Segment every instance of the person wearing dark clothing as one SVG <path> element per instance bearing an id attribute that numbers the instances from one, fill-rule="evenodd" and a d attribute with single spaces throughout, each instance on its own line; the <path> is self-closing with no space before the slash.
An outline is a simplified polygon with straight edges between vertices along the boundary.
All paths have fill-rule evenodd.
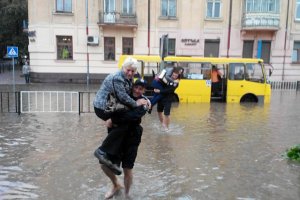
<path id="1" fill-rule="evenodd" d="M 133 58 L 129 57 L 124 61 L 122 66 L 122 70 L 119 71 L 113 74 L 108 75 L 104 80 L 98 92 L 97 93 L 93 103 L 94 105 L 95 114 L 101 119 L 107 123 L 109 128 L 114 122 L 110 119 L 116 119 L 120 114 L 116 112 L 110 113 L 105 112 L 108 97 L 111 93 L 115 93 L 119 100 L 130 109 L 134 109 L 140 106 L 149 104 L 148 100 L 142 99 L 134 100 L 130 95 L 132 91 L 132 80 L 137 68 L 137 60 Z M 106 150 L 99 148 L 95 150 L 94 154 L 102 163 L 106 165 L 117 174 L 121 174 L 121 169 L 110 161 L 106 153 L 114 153 L 112 148 L 111 152 L 106 152 Z M 115 134 L 109 134 L 105 140 L 112 141 L 114 140 L 114 136 L 121 135 L 117 131 L 119 130 L 115 130 L 117 133 Z"/>
<path id="2" fill-rule="evenodd" d="M 177 84 L 175 88 L 173 85 L 167 85 L 162 89 L 154 89 L 154 92 L 162 95 L 162 98 L 158 101 L 157 110 L 159 119 L 162 124 L 163 128 L 167 131 L 169 129 L 170 119 L 170 115 L 172 100 L 174 97 L 174 95 L 175 91 L 179 84 Z M 175 71 L 174 70 L 171 77 L 173 80 L 177 80 L 179 75 L 179 72 Z"/>
<path id="3" fill-rule="evenodd" d="M 126 136 L 125 132 L 129 129 L 130 126 L 135 125 L 139 125 L 141 122 L 141 117 L 145 115 L 148 110 L 148 106 L 142 105 L 137 107 L 130 110 L 119 113 L 111 118 L 112 124 L 113 122 L 112 127 L 109 127 L 108 130 L 109 133 L 102 143 L 102 145 L 97 149 L 95 153 L 97 158 L 101 161 L 102 157 L 98 155 L 103 153 L 104 151 L 108 157 L 119 156 L 121 151 L 121 145 L 123 141 Z M 145 87 L 145 83 L 143 81 L 143 83 L 139 80 L 137 80 L 134 85 L 133 88 L 133 93 L 137 88 L 138 87 L 143 87 L 143 92 Z M 121 170 L 119 170 L 113 166 L 110 166 L 113 164 L 109 164 L 109 165 L 110 169 L 112 167 L 113 172 L 119 175 L 121 174 Z M 141 95 L 137 97 L 133 96 L 132 98 L 136 100 L 140 99 L 144 99 L 148 101 L 149 101 L 147 97 Z M 134 92 L 133 95 L 135 95 Z"/>
<path id="4" fill-rule="evenodd" d="M 25 78 L 25 82 L 28 83 L 30 82 L 30 67 L 27 60 L 26 62 L 25 60 L 25 63 L 22 68 L 22 72 Z"/>
<path id="5" fill-rule="evenodd" d="M 220 93 L 221 89 L 221 78 L 222 74 L 218 68 L 216 67 L 218 66 L 213 65 L 212 68 L 211 76 L 212 88 L 212 96 L 216 96 Z"/>
<path id="6" fill-rule="evenodd" d="M 142 126 L 140 125 L 141 121 L 141 117 L 145 115 L 147 110 L 143 105 L 131 110 L 130 110 L 122 114 L 121 115 L 122 120 L 119 119 L 119 124 L 108 129 L 108 135 L 113 135 L 114 140 L 109 141 L 105 140 L 100 148 L 109 153 L 107 155 L 113 164 L 119 166 L 122 164 L 124 174 L 124 178 L 125 196 L 128 197 L 130 188 L 132 184 L 133 175 L 132 172 L 136 158 L 139 144 L 140 144 L 143 130 Z M 120 190 L 122 187 L 117 178 L 115 171 L 110 169 L 107 165 L 103 165 L 100 160 L 101 167 L 105 174 L 108 176 L 112 183 L 112 188 L 105 194 L 105 199 L 112 198 L 116 192 Z M 137 80 L 133 87 L 133 97 L 135 100 L 143 98 L 143 99 L 147 98 L 142 95 L 145 90 L 145 86 L 144 82 Z"/>
<path id="7" fill-rule="evenodd" d="M 175 90 L 177 88 L 181 77 L 183 73 L 183 68 L 179 67 L 174 67 L 170 68 L 170 67 L 163 70 L 156 76 L 152 82 L 151 86 L 155 89 L 159 90 L 163 90 L 165 87 L 166 86 L 173 86 Z M 151 99 L 151 109 L 149 109 L 148 113 L 151 114 L 153 106 L 155 106 L 158 102 L 163 96 L 161 93 L 154 92 L 153 96 Z M 178 73 L 178 78 L 175 80 L 172 79 L 172 76 L 173 72 Z"/>
<path id="8" fill-rule="evenodd" d="M 177 88 L 178 84 L 178 83 L 183 72 L 183 69 L 180 67 L 170 67 L 172 68 L 167 68 L 162 70 L 154 79 L 152 82 L 151 86 L 155 89 L 159 89 L 160 90 L 164 88 L 164 86 L 168 85 Z M 154 93 L 153 97 L 151 99 L 151 105 L 152 107 L 157 104 L 158 101 L 162 98 L 162 94 L 158 93 Z M 171 77 L 173 72 L 180 74 L 176 80 L 171 79 L 173 78 Z"/>

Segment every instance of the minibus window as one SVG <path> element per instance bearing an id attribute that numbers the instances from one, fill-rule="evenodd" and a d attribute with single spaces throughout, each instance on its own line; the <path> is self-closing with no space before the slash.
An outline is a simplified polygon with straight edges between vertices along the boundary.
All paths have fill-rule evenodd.
<path id="1" fill-rule="evenodd" d="M 183 78 L 185 79 L 202 80 L 209 80 L 210 78 L 210 68 L 209 63 L 181 63 L 180 66 L 184 68 L 184 73 Z"/>
<path id="2" fill-rule="evenodd" d="M 247 80 L 255 82 L 264 82 L 264 79 L 262 67 L 259 63 L 248 63 L 247 65 L 246 63 L 246 67 L 247 75 L 246 80 Z"/>
<path id="3" fill-rule="evenodd" d="M 232 80 L 244 80 L 245 78 L 245 68 L 243 63 L 232 63 L 228 66 L 230 67 L 229 72 L 229 79 Z"/>

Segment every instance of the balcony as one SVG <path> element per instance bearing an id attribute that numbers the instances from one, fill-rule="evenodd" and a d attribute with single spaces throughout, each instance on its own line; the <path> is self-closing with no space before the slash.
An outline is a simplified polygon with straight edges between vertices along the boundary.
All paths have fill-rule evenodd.
<path id="1" fill-rule="evenodd" d="M 118 12 L 113 12 L 105 13 L 99 12 L 99 23 L 98 21 L 99 26 L 103 27 L 106 26 L 114 26 L 131 27 L 135 28 L 138 27 L 136 14 L 127 15 L 129 14 L 127 14 L 125 15 Z"/>
<path id="2" fill-rule="evenodd" d="M 258 12 L 260 13 L 245 13 L 243 14 L 242 23 L 242 29 L 245 30 L 254 30 L 252 29 L 259 30 L 272 30 L 277 31 L 280 27 L 280 17 L 278 13 L 264 13 Z"/>

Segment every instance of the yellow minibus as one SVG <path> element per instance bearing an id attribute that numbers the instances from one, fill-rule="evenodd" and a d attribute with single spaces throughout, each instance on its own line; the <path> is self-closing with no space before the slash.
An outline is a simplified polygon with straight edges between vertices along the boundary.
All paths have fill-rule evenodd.
<path id="1" fill-rule="evenodd" d="M 203 102 L 220 101 L 229 103 L 250 102 L 270 103 L 271 87 L 267 80 L 266 71 L 262 59 L 230 58 L 197 57 L 168 56 L 163 60 L 158 56 L 130 55 L 138 60 L 140 64 L 138 71 L 139 75 L 148 81 L 150 91 L 152 91 L 150 86 L 154 76 L 156 74 L 164 67 L 180 67 L 184 69 L 184 71 L 180 81 L 179 86 L 176 90 L 177 100 L 180 102 Z M 217 69 L 219 74 L 218 78 L 219 86 L 216 90 L 212 88 L 212 74 L 214 69 Z M 119 66 L 121 66 L 124 60 L 128 56 L 124 55 L 120 57 Z"/>

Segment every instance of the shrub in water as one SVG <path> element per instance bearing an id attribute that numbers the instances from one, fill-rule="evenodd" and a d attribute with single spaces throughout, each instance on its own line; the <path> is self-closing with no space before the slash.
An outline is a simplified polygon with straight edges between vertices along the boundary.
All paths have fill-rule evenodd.
<path id="1" fill-rule="evenodd" d="M 300 144 L 299 144 L 295 146 L 294 146 L 286 151 L 286 155 L 288 159 L 293 160 L 300 162 Z"/>

